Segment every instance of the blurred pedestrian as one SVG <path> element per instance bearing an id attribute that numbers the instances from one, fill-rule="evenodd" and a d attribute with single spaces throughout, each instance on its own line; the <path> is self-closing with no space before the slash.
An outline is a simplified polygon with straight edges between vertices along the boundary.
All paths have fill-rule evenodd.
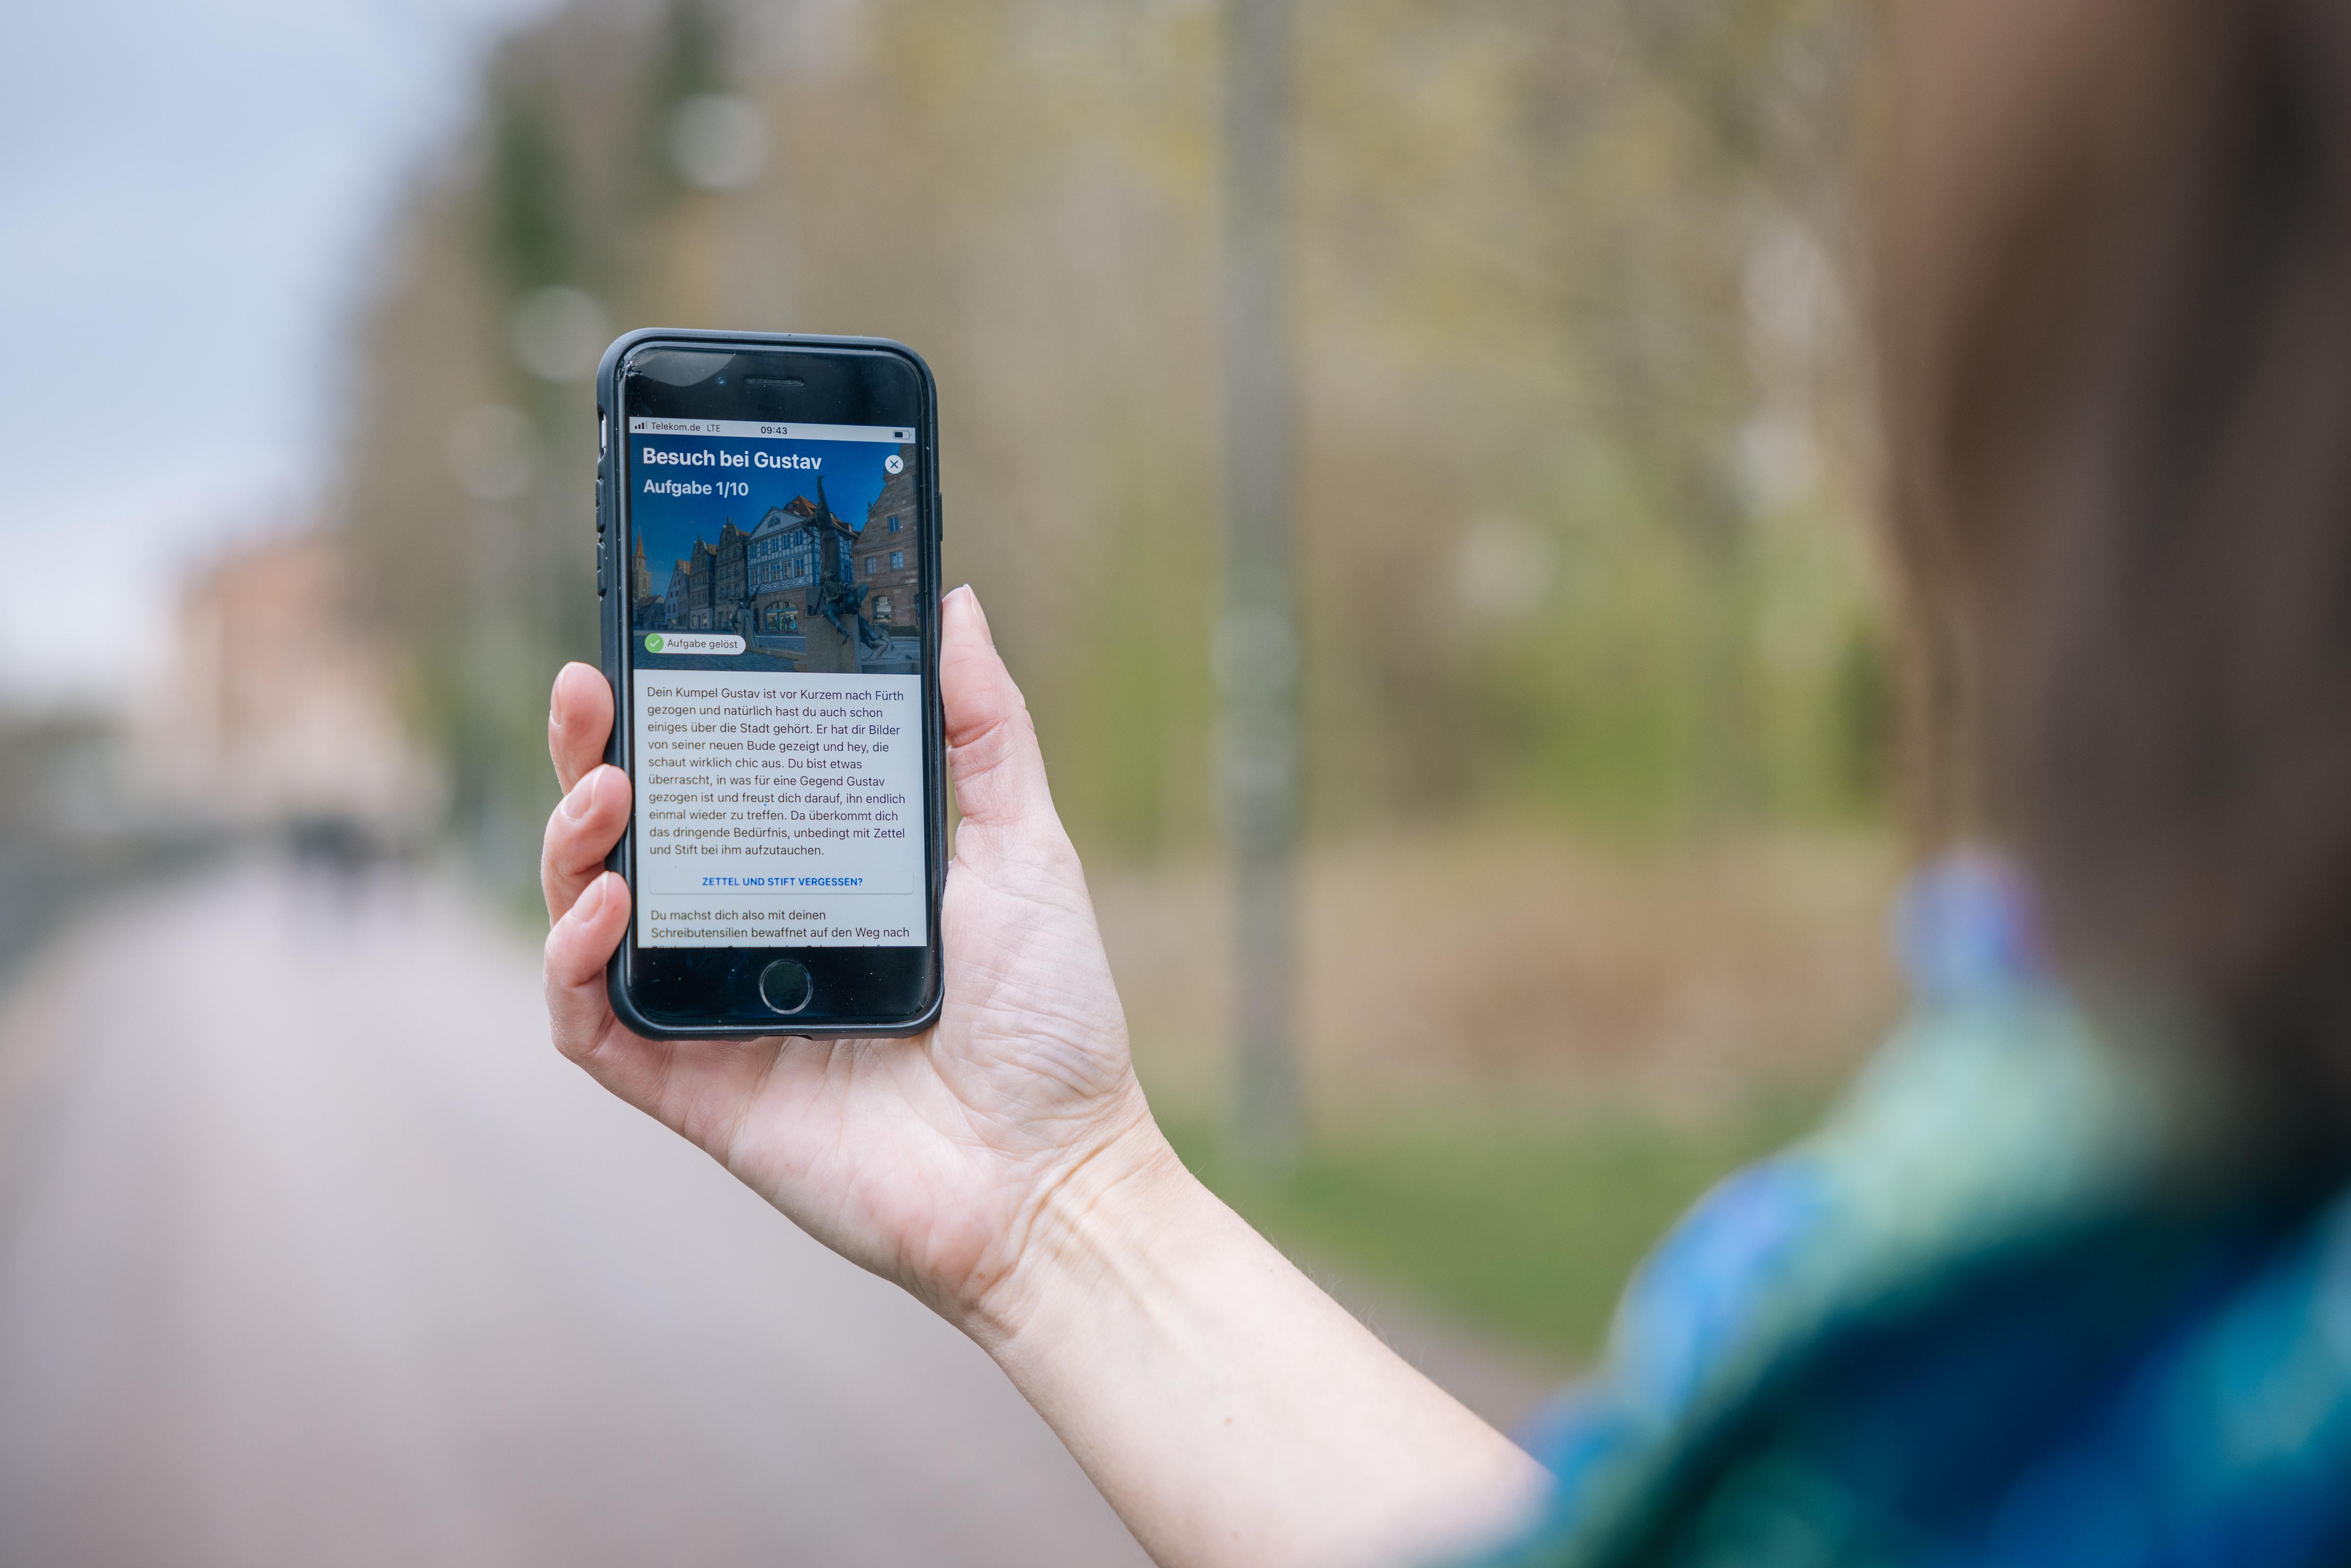
<path id="1" fill-rule="evenodd" d="M 1514 1447 L 1389 1353 L 1189 1176 L 1159 1134 L 1129 1066 L 1121 1009 L 1025 711 L 967 590 L 946 601 L 942 676 L 962 824 L 946 894 L 947 1013 L 919 1040 L 663 1045 L 627 1035 L 606 1009 L 602 969 L 628 919 L 626 888 L 598 868 L 627 817 L 627 779 L 596 765 L 612 715 L 601 677 L 574 665 L 556 684 L 550 737 L 566 798 L 547 836 L 548 996 L 558 1045 L 611 1088 L 698 1143 L 819 1239 L 917 1293 L 996 1357 L 1160 1562 L 1335 1564 L 1479 1552 L 1496 1563 L 2303 1563 L 2351 1562 L 2351 7 L 2314 0 L 1976 0 L 1904 14 L 1897 132 L 1883 203 L 1883 363 L 1910 669 L 1914 793 L 1928 838 L 2001 847 L 1944 856 L 1916 880 L 1899 916 L 1915 1009 L 1821 1131 L 1702 1201 L 1627 1288 L 1606 1363 Z"/>

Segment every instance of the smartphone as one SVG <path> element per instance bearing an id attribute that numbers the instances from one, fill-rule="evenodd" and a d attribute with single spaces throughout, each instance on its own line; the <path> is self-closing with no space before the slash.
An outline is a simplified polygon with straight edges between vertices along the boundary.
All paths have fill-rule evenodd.
<path id="1" fill-rule="evenodd" d="M 611 1005 L 625 1025 L 653 1039 L 908 1035 L 929 1026 L 943 1003 L 939 906 L 945 874 L 945 751 L 937 674 L 940 512 L 935 380 L 918 354 L 888 340 L 641 329 L 613 342 L 599 366 L 597 512 L 603 664 L 617 706 L 609 759 L 632 778 L 632 818 L 608 864 L 629 883 L 632 918 L 607 976 Z"/>

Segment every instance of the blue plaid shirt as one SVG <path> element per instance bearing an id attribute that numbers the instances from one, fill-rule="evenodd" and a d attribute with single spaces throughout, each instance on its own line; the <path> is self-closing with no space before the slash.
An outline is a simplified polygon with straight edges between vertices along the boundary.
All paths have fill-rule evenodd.
<path id="1" fill-rule="evenodd" d="M 2045 971 L 2018 883 L 1997 861 L 1963 856 L 1923 874 L 1906 895 L 1896 926 L 1916 1006 L 1834 1113 L 1803 1143 L 1729 1179 L 1699 1203 L 1639 1270 L 1622 1300 L 1604 1364 L 1520 1435 L 1560 1479 L 1543 1519 L 1522 1539 L 1479 1560 L 1490 1568 L 1541 1564 L 1868 1568 L 2268 1568 L 2351 1562 L 2351 1195 L 2224 1191 L 2180 1176 L 2195 1107 L 2147 1064 L 2104 1043 Z"/>

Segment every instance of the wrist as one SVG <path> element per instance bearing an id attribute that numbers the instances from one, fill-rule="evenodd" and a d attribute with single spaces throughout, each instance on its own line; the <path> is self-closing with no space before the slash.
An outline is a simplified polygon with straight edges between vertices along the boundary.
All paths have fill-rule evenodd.
<path id="1" fill-rule="evenodd" d="M 1447 1555 L 1507 1530 L 1542 1497 L 1549 1479 L 1526 1455 L 1397 1357 L 1190 1175 L 1146 1117 L 1071 1170 L 1038 1205 L 1017 1265 L 964 1323 L 1092 1477 L 1155 1560 L 1217 1565 L 1400 1561 Z"/>
<path id="2" fill-rule="evenodd" d="M 1039 1341 L 1060 1342 L 1062 1325 L 1117 1299 L 1143 1299 L 1168 1271 L 1166 1250 L 1181 1240 L 1199 1206 L 1222 1207 L 1176 1155 L 1138 1096 L 1137 1110 L 1127 1124 L 1041 1187 L 1029 1207 L 1014 1264 L 969 1306 L 959 1326 L 1009 1371 L 1020 1353 Z"/>

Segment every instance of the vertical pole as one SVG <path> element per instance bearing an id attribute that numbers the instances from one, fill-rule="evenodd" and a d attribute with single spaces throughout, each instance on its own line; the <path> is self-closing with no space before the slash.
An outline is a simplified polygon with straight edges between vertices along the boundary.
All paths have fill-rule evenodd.
<path id="1" fill-rule="evenodd" d="M 1295 848 L 1299 785 L 1296 692 L 1299 662 L 1292 549 L 1294 397 L 1290 300 L 1291 0 L 1224 0 L 1222 162 L 1224 234 L 1220 334 L 1226 532 L 1225 584 L 1213 654 L 1224 706 L 1220 738 L 1221 794 L 1234 869 L 1236 970 L 1230 1130 L 1237 1151 L 1249 1159 L 1276 1163 L 1294 1156 L 1301 1143 L 1302 1113 L 1295 1035 Z"/>

